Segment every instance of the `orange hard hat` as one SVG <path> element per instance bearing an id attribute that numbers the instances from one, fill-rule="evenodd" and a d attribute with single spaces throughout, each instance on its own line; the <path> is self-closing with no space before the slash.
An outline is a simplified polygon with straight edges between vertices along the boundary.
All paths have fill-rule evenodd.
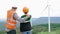
<path id="1" fill-rule="evenodd" d="M 23 10 L 23 12 L 28 12 L 30 10 L 26 7 L 24 7 Z"/>

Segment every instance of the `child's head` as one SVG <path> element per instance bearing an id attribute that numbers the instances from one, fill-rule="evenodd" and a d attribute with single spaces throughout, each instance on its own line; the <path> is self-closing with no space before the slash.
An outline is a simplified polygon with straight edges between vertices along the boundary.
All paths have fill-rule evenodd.
<path id="1" fill-rule="evenodd" d="M 24 7 L 23 10 L 24 14 L 27 14 L 29 11 L 30 10 L 26 7 Z"/>

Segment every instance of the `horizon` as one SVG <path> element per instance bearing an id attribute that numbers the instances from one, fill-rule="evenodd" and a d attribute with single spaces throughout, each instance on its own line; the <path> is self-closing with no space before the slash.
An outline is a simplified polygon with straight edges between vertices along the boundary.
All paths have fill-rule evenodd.
<path id="1" fill-rule="evenodd" d="M 4 18 L 3 19 L 0 19 L 0 20 L 3 20 Z M 60 17 L 56 16 L 57 17 L 60 18 Z M 38 17 L 38 18 L 41 18 L 41 17 Z M 50 17 L 51 18 L 51 17 Z M 5 19 L 6 19 L 6 18 Z"/>
<path id="2" fill-rule="evenodd" d="M 0 19 L 0 22 L 2 20 L 6 20 L 6 18 L 4 19 Z M 38 17 L 41 18 L 49 18 L 47 17 Z M 53 18 L 60 18 L 60 17 L 52 17 Z M 30 19 L 34 19 L 36 18 L 32 18 Z M 37 17 L 36 19 L 38 19 Z M 50 18 L 51 18 L 51 17 L 50 17 Z"/>

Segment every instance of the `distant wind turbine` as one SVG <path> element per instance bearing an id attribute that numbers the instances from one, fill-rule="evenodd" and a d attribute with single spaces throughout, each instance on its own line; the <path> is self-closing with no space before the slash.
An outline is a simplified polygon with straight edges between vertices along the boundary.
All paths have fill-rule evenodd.
<path id="1" fill-rule="evenodd" d="M 48 31 L 50 32 L 51 31 L 50 26 L 50 6 L 52 5 L 49 4 L 49 0 L 47 0 L 47 4 L 45 8 L 41 11 L 40 16 L 47 8 L 48 10 Z"/>

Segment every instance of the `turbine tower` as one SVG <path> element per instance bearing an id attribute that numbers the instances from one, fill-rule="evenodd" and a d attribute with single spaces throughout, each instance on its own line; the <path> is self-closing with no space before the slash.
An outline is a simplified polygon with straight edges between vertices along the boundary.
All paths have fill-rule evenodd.
<path id="1" fill-rule="evenodd" d="M 48 31 L 50 32 L 51 31 L 50 24 L 50 6 L 52 5 L 49 4 L 49 0 L 47 0 L 47 4 L 48 8 L 47 6 L 48 10 Z"/>

